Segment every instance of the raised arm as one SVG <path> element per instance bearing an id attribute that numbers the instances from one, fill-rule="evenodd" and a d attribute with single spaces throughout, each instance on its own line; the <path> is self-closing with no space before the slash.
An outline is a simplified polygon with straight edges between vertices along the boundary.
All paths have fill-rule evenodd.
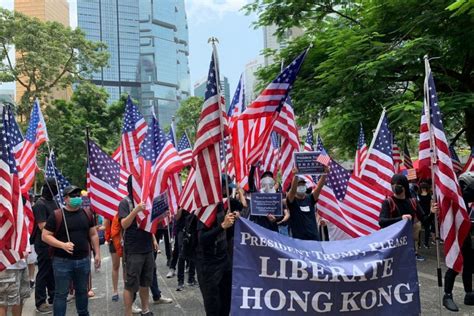
<path id="1" fill-rule="evenodd" d="M 317 201 L 319 197 L 320 193 L 322 189 L 325 184 L 327 177 L 327 175 L 329 172 L 330 171 L 328 166 L 325 166 L 324 170 L 325 174 L 321 176 L 318 182 L 316 187 L 312 192 L 313 197 L 314 201 Z"/>
<path id="2" fill-rule="evenodd" d="M 296 176 L 297 170 L 297 169 L 295 166 L 292 171 L 293 175 L 293 179 L 291 185 L 291 187 L 287 195 L 287 201 L 291 203 L 294 201 L 296 195 L 298 183 L 298 177 Z"/>

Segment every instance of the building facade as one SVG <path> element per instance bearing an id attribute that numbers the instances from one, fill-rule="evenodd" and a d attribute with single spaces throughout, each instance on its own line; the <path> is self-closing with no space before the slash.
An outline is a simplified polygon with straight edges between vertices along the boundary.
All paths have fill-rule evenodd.
<path id="1" fill-rule="evenodd" d="M 225 98 L 226 106 L 227 110 L 229 108 L 231 100 L 230 97 L 230 87 L 228 78 L 224 76 L 224 77 L 221 76 L 220 84 L 221 88 L 221 95 Z M 207 84 L 207 77 L 203 77 L 201 80 L 197 81 L 194 85 L 194 96 L 205 98 L 205 95 Z"/>
<path id="2" fill-rule="evenodd" d="M 287 42 L 299 36 L 303 35 L 304 31 L 302 28 L 293 27 L 285 31 L 284 35 L 280 37 L 275 35 L 277 28 L 275 25 L 263 26 L 264 44 L 264 49 L 270 49 L 274 50 L 278 52 L 279 51 L 287 46 Z M 271 65 L 274 61 L 272 56 L 266 56 L 264 59 L 265 66 Z"/>
<path id="3" fill-rule="evenodd" d="M 58 22 L 66 26 L 70 26 L 69 15 L 69 5 L 67 0 L 14 0 L 14 10 L 31 17 L 35 17 L 42 21 L 53 21 Z M 57 88 L 53 90 L 50 96 L 50 99 L 62 99 L 69 100 L 72 94 L 72 90 L 69 86 L 68 88 Z M 20 84 L 16 84 L 16 102 L 19 103 L 26 89 Z"/>
<path id="4" fill-rule="evenodd" d="M 169 125 L 178 108 L 180 103 L 190 96 L 190 74 L 188 60 L 189 51 L 188 28 L 184 0 L 140 0 L 140 60 L 141 102 L 143 114 L 148 118 L 153 110 L 162 126 Z"/>
<path id="5" fill-rule="evenodd" d="M 93 74 L 91 79 L 93 83 L 106 89 L 109 94 L 109 103 L 119 99 L 121 94 L 126 93 L 130 94 L 134 99 L 140 100 L 140 88 L 139 67 L 140 53 L 139 49 L 140 45 L 139 34 L 139 5 L 137 0 L 77 0 L 77 9 L 78 27 L 84 31 L 88 40 L 104 42 L 110 55 L 108 66 L 104 67 L 98 72 Z"/>
<path id="6" fill-rule="evenodd" d="M 264 56 L 259 56 L 254 59 L 249 61 L 245 66 L 244 78 L 245 98 L 245 104 L 250 105 L 252 101 L 256 99 L 259 91 L 257 89 L 258 80 L 256 76 L 256 72 L 262 67 L 264 66 Z"/>

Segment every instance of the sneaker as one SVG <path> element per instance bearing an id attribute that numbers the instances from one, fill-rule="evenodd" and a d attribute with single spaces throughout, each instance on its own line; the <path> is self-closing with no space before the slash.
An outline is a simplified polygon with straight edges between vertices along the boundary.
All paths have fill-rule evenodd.
<path id="1" fill-rule="evenodd" d="M 178 286 L 176 290 L 177 291 L 183 291 L 184 289 L 184 284 L 178 284 Z"/>
<path id="2" fill-rule="evenodd" d="M 469 305 L 470 306 L 474 305 L 474 292 L 468 292 L 465 294 L 464 303 L 465 305 Z"/>
<path id="3" fill-rule="evenodd" d="M 147 311 L 149 312 L 142 313 L 139 315 L 148 316 L 153 316 L 154 315 L 151 311 Z"/>
<path id="4" fill-rule="evenodd" d="M 443 306 L 445 306 L 449 311 L 458 312 L 459 310 L 453 299 L 453 298 L 452 294 L 447 294 L 445 293 L 443 297 Z"/>
<path id="5" fill-rule="evenodd" d="M 173 300 L 172 299 L 161 296 L 158 300 L 155 300 L 154 299 L 153 304 L 169 304 L 173 302 Z"/>
<path id="6" fill-rule="evenodd" d="M 53 310 L 52 306 L 45 303 L 42 304 L 36 308 L 36 312 L 44 315 L 47 314 L 52 314 Z"/>
<path id="7" fill-rule="evenodd" d="M 135 302 L 132 306 L 132 313 L 134 314 L 138 314 L 142 312 L 142 309 L 136 305 L 136 304 Z"/>
<path id="8" fill-rule="evenodd" d="M 166 276 L 166 278 L 171 278 L 175 276 L 175 269 L 170 269 Z"/>
<path id="9" fill-rule="evenodd" d="M 118 294 L 114 294 L 112 297 L 112 300 L 113 302 L 117 302 L 119 299 L 119 295 Z"/>
<path id="10" fill-rule="evenodd" d="M 418 254 L 416 254 L 416 261 L 420 261 L 421 262 L 425 261 L 425 258 L 422 256 Z"/>
<path id="11" fill-rule="evenodd" d="M 197 282 L 194 280 L 190 280 L 187 282 L 187 286 L 192 286 L 190 287 L 197 285 Z"/>

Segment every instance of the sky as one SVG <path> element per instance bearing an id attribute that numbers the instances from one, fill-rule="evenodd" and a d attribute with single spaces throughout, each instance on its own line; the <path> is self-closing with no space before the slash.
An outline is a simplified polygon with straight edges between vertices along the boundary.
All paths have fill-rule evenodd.
<path id="1" fill-rule="evenodd" d="M 255 20 L 255 16 L 246 16 L 240 9 L 252 0 L 185 0 L 188 19 L 190 53 L 189 58 L 191 77 L 191 90 L 193 90 L 194 83 L 207 75 L 212 50 L 208 40 L 211 36 L 218 38 L 219 42 L 217 47 L 221 74 L 229 78 L 231 94 L 232 96 L 241 74 L 246 64 L 259 55 L 263 48 L 263 31 L 259 29 L 255 30 L 251 24 Z M 77 26 L 76 0 L 68 0 L 70 7 L 70 19 L 72 28 Z M 0 6 L 9 8 L 13 7 L 13 0 L 0 0 Z"/>

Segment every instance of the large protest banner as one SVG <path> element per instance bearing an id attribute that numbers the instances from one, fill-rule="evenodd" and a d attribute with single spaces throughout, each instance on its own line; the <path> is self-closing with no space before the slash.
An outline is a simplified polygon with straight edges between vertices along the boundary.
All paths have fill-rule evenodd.
<path id="1" fill-rule="evenodd" d="M 297 315 L 321 313 L 328 315 L 418 315 L 420 311 L 419 287 L 413 243 L 411 222 L 401 221 L 370 235 L 350 240 L 321 242 L 297 240 L 265 229 L 241 217 L 235 224 L 232 295 L 232 315 Z"/>

